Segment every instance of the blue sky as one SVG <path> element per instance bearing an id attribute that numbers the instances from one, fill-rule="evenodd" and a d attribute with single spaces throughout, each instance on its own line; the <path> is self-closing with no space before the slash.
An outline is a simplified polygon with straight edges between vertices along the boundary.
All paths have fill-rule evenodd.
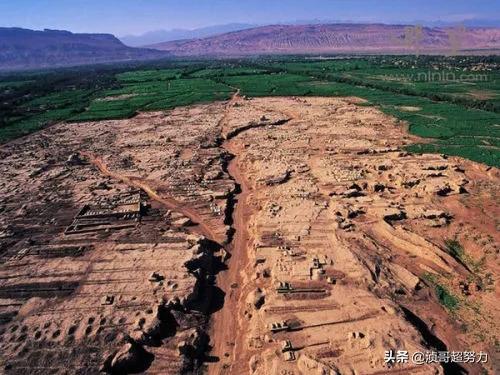
<path id="1" fill-rule="evenodd" d="M 486 19 L 500 19 L 500 1 L 494 0 L 294 0 L 58 0 L 0 0 L 0 26 L 15 26 L 36 29 L 50 28 L 57 29 L 64 29 L 76 32 L 109 32 L 119 36 L 130 34 L 138 34 L 153 30 L 179 28 L 193 28 L 237 22 L 241 23 L 264 24 L 301 20 L 317 19 L 326 20 L 349 20 L 357 22 L 369 22 L 404 23 L 418 20 L 427 21 L 439 20 L 455 22 L 473 18 Z"/>

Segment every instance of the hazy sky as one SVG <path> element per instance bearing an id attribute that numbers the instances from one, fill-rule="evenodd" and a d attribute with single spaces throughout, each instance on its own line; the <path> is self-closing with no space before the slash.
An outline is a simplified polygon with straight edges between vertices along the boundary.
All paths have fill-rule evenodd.
<path id="1" fill-rule="evenodd" d="M 473 18 L 500 19 L 500 1 L 496 0 L 297 0 L 0 0 L 0 26 L 15 26 L 36 29 L 50 28 L 57 29 L 64 29 L 76 32 L 109 32 L 119 36 L 130 34 L 139 34 L 150 30 L 181 28 L 193 28 L 234 22 L 262 24 L 300 20 L 318 19 L 325 20 L 350 20 L 360 22 L 374 22 L 401 23 L 419 20 L 426 21 L 439 20 L 456 22 Z"/>

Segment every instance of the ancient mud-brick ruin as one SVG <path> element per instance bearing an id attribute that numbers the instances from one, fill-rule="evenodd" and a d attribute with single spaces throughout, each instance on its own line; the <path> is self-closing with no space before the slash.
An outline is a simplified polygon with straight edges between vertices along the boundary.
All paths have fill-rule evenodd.
<path id="1" fill-rule="evenodd" d="M 0 147 L 0 372 L 8 374 L 66 374 L 127 373 L 172 374 L 202 372 L 217 374 L 356 374 L 408 373 L 417 374 L 494 371 L 493 364 L 431 364 L 409 367 L 384 363 L 384 352 L 390 349 L 423 350 L 482 350 L 493 353 L 499 318 L 494 285 L 498 277 L 498 171 L 470 161 L 438 155 L 415 155 L 405 152 L 404 146 L 415 141 L 400 123 L 354 98 L 267 98 L 246 100 L 237 95 L 230 101 L 141 114 L 131 119 L 57 125 Z M 461 298 L 460 316 L 439 303 L 438 283 Z M 467 259 L 450 252 L 444 240 L 454 240 L 467 249 Z"/>

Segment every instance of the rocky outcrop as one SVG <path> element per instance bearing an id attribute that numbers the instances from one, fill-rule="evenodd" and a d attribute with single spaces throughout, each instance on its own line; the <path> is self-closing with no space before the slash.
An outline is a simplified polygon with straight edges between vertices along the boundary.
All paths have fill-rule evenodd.
<path id="1" fill-rule="evenodd" d="M 111 374 L 127 374 L 141 372 L 147 368 L 153 359 L 153 355 L 145 350 L 142 345 L 136 343 L 133 339 L 129 338 L 127 342 L 117 351 L 107 358 L 101 370 L 102 371 Z"/>

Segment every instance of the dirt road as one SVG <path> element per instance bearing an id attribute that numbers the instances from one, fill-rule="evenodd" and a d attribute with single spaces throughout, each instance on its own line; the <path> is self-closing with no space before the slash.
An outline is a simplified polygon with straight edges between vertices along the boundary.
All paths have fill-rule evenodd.
<path id="1" fill-rule="evenodd" d="M 234 374 L 241 373 L 243 364 L 238 360 L 240 351 L 243 345 L 243 336 L 240 328 L 239 313 L 238 309 L 245 305 L 242 301 L 243 275 L 248 264 L 249 235 L 247 225 L 247 219 L 251 212 L 248 202 L 249 188 L 246 181 L 238 167 L 238 157 L 236 156 L 229 164 L 228 171 L 240 186 L 241 192 L 238 196 L 233 215 L 233 226 L 235 233 L 232 241 L 228 248 L 231 256 L 227 264 L 229 269 L 218 276 L 217 284 L 226 294 L 223 308 L 212 316 L 212 323 L 210 331 L 212 349 L 212 355 L 219 357 L 219 361 L 209 366 L 209 374 Z M 233 154 L 238 154 L 233 142 L 229 141 L 224 144 L 224 148 Z"/>
<path id="2" fill-rule="evenodd" d="M 217 242 L 218 239 L 216 235 L 204 221 L 202 217 L 195 211 L 184 204 L 173 199 L 159 196 L 150 186 L 139 177 L 123 175 L 112 171 L 108 168 L 104 161 L 99 157 L 87 152 L 81 152 L 82 156 L 86 157 L 92 164 L 98 168 L 101 173 L 107 176 L 118 180 L 128 185 L 129 186 L 143 190 L 151 199 L 156 201 L 163 205 L 169 209 L 180 213 L 189 218 L 197 227 L 196 231 L 203 235 L 209 239 Z"/>
<path id="3" fill-rule="evenodd" d="M 239 310 L 245 305 L 241 302 L 243 283 L 245 270 L 248 266 L 248 253 L 250 238 L 247 226 L 248 218 L 252 211 L 248 203 L 248 197 L 251 191 L 248 183 L 239 167 L 239 157 L 240 151 L 237 144 L 234 140 L 230 139 L 225 141 L 221 146 L 235 157 L 228 164 L 227 171 L 237 184 L 239 191 L 234 202 L 235 206 L 232 215 L 232 226 L 234 230 L 234 235 L 227 249 L 231 256 L 227 262 L 228 270 L 218 275 L 217 284 L 226 294 L 223 308 L 212 316 L 210 332 L 212 355 L 219 358 L 218 362 L 210 363 L 208 374 L 231 374 L 244 373 L 245 366 L 242 361 L 238 361 L 243 345 L 243 335 L 238 318 L 241 316 Z M 225 128 L 228 114 L 231 107 L 237 102 L 242 100 L 238 90 L 226 106 L 226 112 L 221 122 L 220 127 L 223 134 L 228 133 Z"/>

